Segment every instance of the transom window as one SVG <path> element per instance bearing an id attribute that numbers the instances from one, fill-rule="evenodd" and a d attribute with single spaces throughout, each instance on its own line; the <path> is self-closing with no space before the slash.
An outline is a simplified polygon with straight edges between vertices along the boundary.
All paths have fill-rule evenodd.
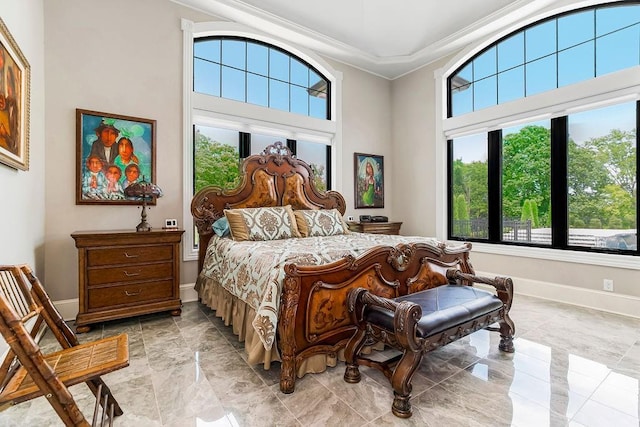
<path id="1" fill-rule="evenodd" d="M 328 80 L 306 62 L 274 46 L 242 38 L 230 37 L 207 37 L 194 40 L 193 86 L 195 91 L 206 94 L 323 119 L 330 119 L 329 102 L 330 89 Z"/>
<path id="2" fill-rule="evenodd" d="M 637 229 L 640 205 L 637 195 L 640 110 L 640 1 L 609 3 L 553 16 L 518 30 L 490 44 L 459 66 L 447 77 L 447 118 L 442 121 L 447 141 L 448 167 L 447 234 L 449 239 L 639 256 Z M 537 94 L 535 101 L 527 97 Z"/>
<path id="3" fill-rule="evenodd" d="M 590 79 L 640 64 L 640 5 L 627 2 L 575 11 L 544 20 L 511 34 L 486 48 L 459 68 L 448 80 L 450 98 L 449 117 L 453 117 Z"/>

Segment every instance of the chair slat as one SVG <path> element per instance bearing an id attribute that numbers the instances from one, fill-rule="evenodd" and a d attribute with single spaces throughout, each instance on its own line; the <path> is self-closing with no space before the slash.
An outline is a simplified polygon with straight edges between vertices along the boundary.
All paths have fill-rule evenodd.
<path id="1" fill-rule="evenodd" d="M 96 398 L 96 405 L 102 407 L 102 415 L 99 420 L 94 414 L 93 425 L 104 425 L 107 420 L 112 424 L 114 416 L 122 415 L 123 411 L 100 376 L 129 365 L 128 338 L 124 333 L 119 335 L 81 344 L 54 306 L 41 283 L 27 265 L 17 266 L 0 266 L 0 332 L 10 347 L 0 366 L 0 411 L 8 405 L 23 402 L 44 395 L 65 425 L 78 426 L 89 426 L 88 422 L 79 409 L 68 387 L 85 381 Z M 62 350 L 43 355 L 37 343 L 42 327 L 46 324 L 60 343 Z"/>

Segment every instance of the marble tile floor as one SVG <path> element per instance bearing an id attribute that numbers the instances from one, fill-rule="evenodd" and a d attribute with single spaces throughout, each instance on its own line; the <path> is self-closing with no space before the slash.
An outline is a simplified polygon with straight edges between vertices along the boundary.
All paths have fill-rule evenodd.
<path id="1" fill-rule="evenodd" d="M 362 368 L 363 380 L 357 385 L 343 382 L 343 364 L 298 380 L 295 393 L 286 396 L 279 391 L 279 363 L 266 372 L 261 366 L 250 366 L 245 362 L 242 344 L 210 309 L 196 302 L 185 303 L 181 317 L 159 314 L 105 323 L 80 336 L 82 341 L 127 331 L 130 344 L 130 366 L 103 377 L 126 413 L 115 419 L 114 426 L 178 426 L 183 427 L 246 426 L 541 426 L 636 427 L 640 426 L 640 320 L 524 296 L 516 295 L 511 313 L 517 328 L 514 354 L 503 354 L 498 351 L 498 334 L 481 331 L 428 355 L 413 378 L 413 417 L 405 420 L 393 416 L 390 410 L 392 392 L 387 380 L 378 371 Z M 57 426 L 62 424 L 43 397 L 0 411 L 0 426 Z M 92 397 L 85 384 L 70 388 L 84 413 L 91 414 Z M 44 349 L 52 352 L 58 345 L 49 332 L 41 342 Z"/>

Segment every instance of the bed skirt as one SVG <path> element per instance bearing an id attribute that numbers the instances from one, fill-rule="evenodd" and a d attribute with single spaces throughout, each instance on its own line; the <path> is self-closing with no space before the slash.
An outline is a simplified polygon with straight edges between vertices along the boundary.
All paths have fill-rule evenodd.
<path id="1" fill-rule="evenodd" d="M 277 346 L 277 342 L 270 350 L 266 349 L 252 325 L 252 321 L 256 315 L 256 311 L 243 301 L 233 295 L 212 279 L 202 274 L 198 278 L 194 288 L 198 294 L 199 300 L 208 307 L 215 311 L 215 315 L 223 320 L 226 326 L 230 326 L 240 342 L 244 342 L 248 363 L 252 365 L 262 364 L 265 370 L 270 369 L 272 361 L 281 361 Z M 338 360 L 344 361 L 344 350 L 341 349 L 336 358 L 330 355 L 320 354 L 312 356 L 300 362 L 296 374 L 299 379 L 307 373 L 317 373 L 324 372 L 326 368 L 336 366 Z"/>

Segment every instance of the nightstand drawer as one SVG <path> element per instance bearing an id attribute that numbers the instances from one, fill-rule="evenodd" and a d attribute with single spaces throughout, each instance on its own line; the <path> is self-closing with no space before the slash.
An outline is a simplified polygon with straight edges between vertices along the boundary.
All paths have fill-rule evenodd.
<path id="1" fill-rule="evenodd" d="M 162 246 L 132 246 L 112 248 L 105 248 L 88 250 L 87 259 L 87 263 L 88 267 L 123 264 L 134 264 L 152 262 L 156 261 L 171 260 L 173 252 L 171 245 L 164 245 Z"/>
<path id="2" fill-rule="evenodd" d="M 135 283 L 118 286 L 112 286 L 92 289 L 89 294 L 88 309 L 90 310 L 129 304 L 138 304 L 138 303 L 164 299 L 168 299 L 173 297 L 173 282 L 171 278 L 163 281 L 143 283 Z"/>
<path id="3" fill-rule="evenodd" d="M 173 265 L 170 261 L 169 263 L 128 265 L 108 268 L 96 268 L 88 270 L 88 287 L 109 283 L 127 282 L 171 278 L 173 275 Z"/>

